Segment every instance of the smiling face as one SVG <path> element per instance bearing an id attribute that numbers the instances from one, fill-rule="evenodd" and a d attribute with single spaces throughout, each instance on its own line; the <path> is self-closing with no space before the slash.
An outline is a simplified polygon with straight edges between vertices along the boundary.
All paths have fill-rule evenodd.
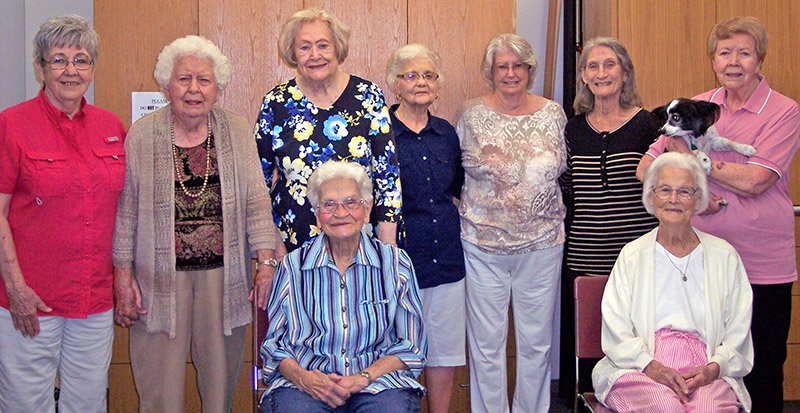
<path id="1" fill-rule="evenodd" d="M 341 204 L 348 199 L 362 200 L 356 181 L 346 178 L 334 178 L 322 183 L 319 188 L 319 204 L 322 205 L 329 201 L 337 202 L 335 212 L 325 212 L 319 207 L 315 206 L 317 225 L 330 239 L 330 243 L 358 243 L 361 229 L 368 222 L 371 208 L 371 204 L 366 202 L 360 202 L 355 209 L 349 210 Z"/>
<path id="2" fill-rule="evenodd" d="M 37 74 L 44 83 L 44 92 L 50 103 L 71 116 L 80 109 L 80 102 L 93 80 L 95 68 L 93 64 L 88 70 L 77 70 L 72 62 L 77 58 L 93 61 L 88 52 L 85 48 L 68 47 L 52 47 L 45 56 L 49 63 L 56 59 L 64 59 L 69 62 L 64 69 L 54 69 L 46 62 L 37 64 Z"/>
<path id="3" fill-rule="evenodd" d="M 410 60 L 402 67 L 401 74 L 412 72 L 418 75 L 415 80 L 410 81 L 404 77 L 395 80 L 395 87 L 401 105 L 426 109 L 435 101 L 438 95 L 438 84 L 436 79 L 425 80 L 423 75 L 427 73 L 437 74 L 434 64 L 429 59 L 422 57 L 417 57 Z"/>
<path id="4" fill-rule="evenodd" d="M 297 64 L 297 72 L 299 76 L 310 82 L 322 82 L 333 78 L 338 70 L 339 62 L 337 56 L 333 33 L 328 23 L 321 20 L 314 20 L 300 26 L 294 39 L 293 48 Z"/>
<path id="5" fill-rule="evenodd" d="M 761 66 L 756 48 L 755 41 L 751 35 L 742 33 L 734 33 L 730 38 L 718 41 L 712 60 L 712 65 L 718 81 L 726 90 L 747 97 L 754 91 L 760 81 L 759 77 Z"/>
<path id="6" fill-rule="evenodd" d="M 658 180 L 655 187 L 657 190 L 663 187 L 671 188 L 672 190 L 667 198 L 663 199 L 653 192 L 649 196 L 653 196 L 654 215 L 659 221 L 660 225 L 671 225 L 678 226 L 689 225 L 699 198 L 699 194 L 694 191 L 695 184 L 693 180 L 692 174 L 689 170 L 672 166 L 664 166 L 660 171 Z M 682 188 L 689 189 L 694 193 L 689 199 L 682 199 L 679 195 L 677 190 Z"/>
<path id="7" fill-rule="evenodd" d="M 508 95 L 527 93 L 527 85 L 529 78 L 529 65 L 524 62 L 517 54 L 506 48 L 500 48 L 495 54 L 492 69 L 492 78 L 495 90 L 497 92 Z"/>
<path id="8" fill-rule="evenodd" d="M 623 84 L 627 80 L 628 76 L 623 70 L 618 57 L 614 51 L 609 47 L 600 45 L 595 47 L 591 50 L 587 59 L 586 65 L 581 71 L 581 79 L 589 88 L 596 99 L 614 99 L 619 100 Z"/>
<path id="9" fill-rule="evenodd" d="M 175 64 L 167 89 L 167 96 L 171 103 L 175 115 L 187 119 L 194 119 L 207 116 L 218 99 L 219 91 L 216 81 L 213 65 L 210 59 L 188 55 L 179 58 Z"/>

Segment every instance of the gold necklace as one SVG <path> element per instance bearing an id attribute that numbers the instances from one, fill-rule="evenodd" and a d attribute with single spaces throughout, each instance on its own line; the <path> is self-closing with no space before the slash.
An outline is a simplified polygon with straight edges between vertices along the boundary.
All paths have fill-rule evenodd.
<path id="1" fill-rule="evenodd" d="M 207 152 L 205 173 L 202 188 L 197 192 L 192 192 L 186 188 L 184 181 L 185 179 L 181 171 L 181 163 L 177 151 L 177 147 L 175 143 L 174 128 L 174 119 L 170 126 L 170 135 L 172 143 L 173 160 L 178 181 L 183 193 L 187 196 L 194 199 L 202 195 L 206 189 L 208 184 L 211 166 L 211 153 L 210 149 L 212 136 L 211 121 L 211 116 L 209 113 L 207 120 L 206 152 Z"/>
<path id="2" fill-rule="evenodd" d="M 682 281 L 686 282 L 687 281 L 687 277 L 686 275 L 688 272 L 689 267 L 691 258 L 691 251 L 688 258 L 687 260 L 686 267 L 683 271 L 682 271 L 670 257 L 671 253 L 665 248 L 664 249 L 668 260 L 673 266 L 681 275 L 682 277 Z"/>

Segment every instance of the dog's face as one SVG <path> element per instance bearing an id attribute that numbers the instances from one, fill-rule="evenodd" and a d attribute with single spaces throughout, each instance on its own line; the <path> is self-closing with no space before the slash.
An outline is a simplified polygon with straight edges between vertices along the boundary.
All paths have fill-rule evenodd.
<path id="1" fill-rule="evenodd" d="M 680 98 L 672 101 L 667 105 L 655 109 L 653 113 L 664 123 L 659 132 L 667 136 L 698 137 L 704 135 L 709 127 L 718 119 L 720 110 L 717 104 L 710 102 Z"/>

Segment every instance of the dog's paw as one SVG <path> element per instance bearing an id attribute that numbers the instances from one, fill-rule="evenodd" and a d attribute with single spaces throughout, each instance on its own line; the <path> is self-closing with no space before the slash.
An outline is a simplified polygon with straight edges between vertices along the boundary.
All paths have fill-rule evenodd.
<path id="1" fill-rule="evenodd" d="M 757 151 L 756 150 L 753 146 L 744 144 L 746 145 L 741 145 L 741 149 L 739 152 L 744 155 L 749 157 L 750 156 L 754 155 Z"/>
<path id="2" fill-rule="evenodd" d="M 695 154 L 696 156 L 700 162 L 707 176 L 708 174 L 709 176 L 712 167 L 710 158 L 708 156 L 705 152 L 696 149 Z"/>

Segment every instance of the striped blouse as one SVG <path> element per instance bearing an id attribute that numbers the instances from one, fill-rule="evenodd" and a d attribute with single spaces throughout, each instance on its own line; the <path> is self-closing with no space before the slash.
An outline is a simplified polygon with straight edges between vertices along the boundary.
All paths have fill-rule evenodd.
<path id="1" fill-rule="evenodd" d="M 268 386 L 267 393 L 279 387 L 296 387 L 280 374 L 278 366 L 283 359 L 290 358 L 298 362 L 304 369 L 346 375 L 357 373 L 386 355 L 394 355 L 405 363 L 409 369 L 395 371 L 377 378 L 361 392 L 377 393 L 387 389 L 410 388 L 425 390 L 416 380 L 424 366 L 427 343 L 422 324 L 420 299 L 411 260 L 404 251 L 373 239 L 362 232 L 359 249 L 352 263 L 341 276 L 327 245 L 327 236 L 323 234 L 288 255 L 276 271 L 268 307 L 269 328 L 260 353 L 264 361 L 263 375 Z"/>
<path id="2" fill-rule="evenodd" d="M 566 256 L 567 267 L 577 274 L 596 275 L 609 275 L 619 253 L 624 245 L 646 233 L 657 225 L 656 219 L 647 213 L 642 203 L 642 185 L 635 176 L 636 169 L 643 154 L 658 135 L 656 122 L 650 113 L 645 110 L 641 110 L 623 125 L 613 131 L 596 131 L 583 113 L 569 120 L 565 129 L 569 159 L 567 172 L 562 176 L 561 181 L 569 211 Z"/>

